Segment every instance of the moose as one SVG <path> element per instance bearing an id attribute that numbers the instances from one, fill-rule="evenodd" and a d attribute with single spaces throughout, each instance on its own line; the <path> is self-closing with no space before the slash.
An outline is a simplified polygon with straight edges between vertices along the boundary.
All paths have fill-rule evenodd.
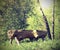
<path id="1" fill-rule="evenodd" d="M 8 30 L 7 33 L 8 39 L 9 37 L 10 41 L 11 45 L 14 38 L 19 46 L 19 41 L 24 40 L 22 39 L 29 38 L 30 40 L 31 41 L 36 40 L 36 42 L 39 38 L 43 38 L 41 39 L 44 40 L 47 34 L 47 31 L 39 30 Z"/>

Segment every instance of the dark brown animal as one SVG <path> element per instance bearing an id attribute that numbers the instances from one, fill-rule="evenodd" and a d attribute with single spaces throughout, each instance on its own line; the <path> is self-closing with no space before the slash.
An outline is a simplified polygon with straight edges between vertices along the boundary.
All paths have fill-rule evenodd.
<path id="1" fill-rule="evenodd" d="M 19 46 L 19 41 L 25 39 L 25 38 L 29 38 L 31 42 L 32 41 L 34 37 L 35 38 L 38 36 L 36 32 L 32 30 L 8 30 L 7 34 L 9 39 L 10 39 L 11 45 L 13 40 L 15 37 L 15 39 Z"/>
<path id="2" fill-rule="evenodd" d="M 40 38 L 42 38 L 43 42 L 44 40 L 47 35 L 47 31 L 40 30 L 36 30 L 38 35 L 37 38 L 34 39 L 37 40 Z"/>
<path id="3" fill-rule="evenodd" d="M 12 40 L 15 38 L 16 41 L 19 46 L 19 41 L 24 40 L 22 39 L 28 38 L 31 40 L 29 41 L 35 40 L 39 40 L 37 39 L 42 38 L 44 41 L 44 39 L 47 34 L 47 32 L 46 31 L 38 30 L 8 30 L 7 34 L 10 40 L 10 41 L 12 45 Z"/>

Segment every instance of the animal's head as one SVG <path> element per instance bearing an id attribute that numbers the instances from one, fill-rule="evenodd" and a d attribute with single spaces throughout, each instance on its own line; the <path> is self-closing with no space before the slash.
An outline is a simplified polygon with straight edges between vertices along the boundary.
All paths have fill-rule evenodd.
<path id="1" fill-rule="evenodd" d="M 11 39 L 12 36 L 13 38 L 13 35 L 15 31 L 16 30 L 8 30 L 7 33 L 8 38 Z"/>

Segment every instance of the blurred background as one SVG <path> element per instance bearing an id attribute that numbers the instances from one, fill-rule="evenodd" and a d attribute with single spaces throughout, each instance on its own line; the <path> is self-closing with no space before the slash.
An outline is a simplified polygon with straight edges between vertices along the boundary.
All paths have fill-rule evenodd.
<path id="1" fill-rule="evenodd" d="M 60 45 L 59 45 L 60 43 L 59 42 L 60 42 L 60 0 L 55 0 L 55 4 L 53 3 L 54 2 L 54 0 L 0 0 L 0 43 L 1 45 L 0 45 L 1 50 L 4 50 L 5 47 L 5 50 L 8 50 L 11 49 L 11 50 L 17 50 L 17 49 L 20 50 L 20 47 L 21 47 L 21 50 L 48 50 L 48 47 L 50 50 L 57 50 L 60 49 L 59 47 L 60 47 Z M 51 42 L 49 39 L 48 41 L 46 40 L 45 44 L 46 46 L 44 46 L 42 47 L 41 45 L 38 45 L 39 42 L 41 42 L 41 44 L 43 45 L 44 43 L 41 42 L 41 40 L 40 41 L 38 41 L 38 43 L 37 42 L 34 42 L 34 43 L 33 42 L 28 44 L 29 46 L 26 45 L 27 43 L 21 43 L 20 47 L 17 47 L 15 48 L 16 44 L 14 44 L 12 48 L 10 48 L 11 45 L 10 46 L 8 40 L 7 40 L 7 35 L 6 36 L 8 30 L 10 30 L 10 29 L 22 29 L 22 30 L 46 30 L 46 25 L 45 25 L 45 22 L 44 22 L 45 20 L 43 19 L 43 15 L 42 12 L 41 12 L 40 7 L 42 7 L 42 9 L 45 15 L 49 24 L 49 27 L 50 27 L 50 32 L 52 33 L 52 21 L 53 21 L 53 5 L 55 5 L 55 7 L 54 7 L 54 18 L 55 20 L 54 20 L 54 35 L 55 35 L 55 38 L 54 41 Z M 26 46 L 26 47 L 24 47 L 24 49 L 22 48 L 23 46 L 22 45 Z M 51 47 L 52 44 L 54 45 Z M 8 49 L 7 47 L 9 45 Z M 47 45 L 47 43 L 49 44 Z M 26 47 L 28 47 L 27 49 Z M 45 49 L 45 47 L 47 48 Z M 56 49 L 56 47 L 58 48 Z M 30 47 L 33 46 L 33 47 Z M 53 43 L 53 42 L 55 42 Z M 33 43 L 33 45 L 32 44 Z M 31 46 L 30 45 L 31 44 Z M 55 46 L 56 45 L 56 46 Z M 58 46 L 58 47 L 57 46 Z M 50 47 L 50 48 L 49 47 Z M 14 49 L 13 49 L 14 48 Z"/>

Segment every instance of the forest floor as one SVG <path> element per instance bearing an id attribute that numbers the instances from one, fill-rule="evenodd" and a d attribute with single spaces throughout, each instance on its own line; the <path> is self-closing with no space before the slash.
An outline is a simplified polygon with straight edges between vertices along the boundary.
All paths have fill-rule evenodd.
<path id="1" fill-rule="evenodd" d="M 11 44 L 10 45 L 9 40 L 5 41 L 0 41 L 0 50 L 60 50 L 60 40 L 55 40 L 57 39 L 51 40 L 47 39 L 44 41 L 43 42 L 40 38 L 38 41 L 32 41 L 34 42 L 27 41 L 30 39 L 27 39 L 20 41 L 19 47 L 16 43 L 14 39 L 13 42 L 13 44 Z"/>

